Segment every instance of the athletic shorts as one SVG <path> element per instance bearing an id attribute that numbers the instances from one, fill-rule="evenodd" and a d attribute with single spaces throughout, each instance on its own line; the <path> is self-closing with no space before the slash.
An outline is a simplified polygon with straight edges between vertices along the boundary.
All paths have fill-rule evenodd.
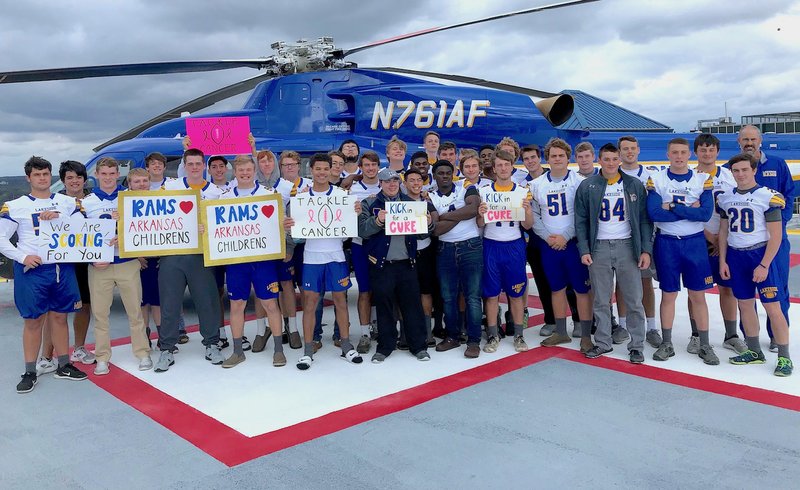
<path id="1" fill-rule="evenodd" d="M 436 274 L 436 247 L 432 244 L 422 250 L 418 250 L 416 264 L 416 268 L 421 294 L 433 295 L 438 289 L 438 278 Z"/>
<path id="2" fill-rule="evenodd" d="M 730 280 L 726 280 L 721 278 L 719 271 L 720 260 L 719 256 L 713 256 L 709 254 L 709 262 L 712 276 L 714 283 L 720 286 L 726 287 L 730 287 Z"/>
<path id="3" fill-rule="evenodd" d="M 484 297 L 496 297 L 504 290 L 509 297 L 520 297 L 525 293 L 527 281 L 526 260 L 526 244 L 523 238 L 505 242 L 483 238 L 484 271 L 482 277 L 482 293 Z"/>
<path id="4" fill-rule="evenodd" d="M 88 281 L 88 271 L 89 263 L 75 263 L 74 266 L 75 274 L 79 290 L 81 301 L 84 306 L 91 303 L 90 293 Z"/>
<path id="5" fill-rule="evenodd" d="M 67 313 L 79 310 L 82 306 L 79 289 L 76 278 L 73 264 L 43 264 L 24 273 L 24 265 L 14 261 L 14 298 L 15 304 L 21 316 L 25 319 L 35 319 L 48 312 Z"/>
<path id="6" fill-rule="evenodd" d="M 660 289 L 665 292 L 677 292 L 681 290 L 681 277 L 683 281 L 683 286 L 690 290 L 699 291 L 713 288 L 713 282 L 704 233 L 700 233 L 679 238 L 661 233 L 656 234 L 654 245 L 654 256 Z"/>
<path id="7" fill-rule="evenodd" d="M 367 255 L 361 244 L 353 243 L 351 245 L 351 258 L 353 271 L 358 285 L 359 293 L 365 293 L 371 291 L 369 276 L 369 260 L 367 259 Z"/>
<path id="8" fill-rule="evenodd" d="M 254 291 L 256 298 L 264 300 L 277 298 L 279 293 L 278 270 L 283 260 L 271 260 L 227 265 L 225 273 L 228 295 L 231 300 L 247 301 L 250 295 L 251 287 Z"/>
<path id="9" fill-rule="evenodd" d="M 287 261 L 280 260 L 280 262 L 277 266 L 277 273 L 279 282 L 292 281 L 294 278 L 294 259 Z"/>
<path id="10" fill-rule="evenodd" d="M 349 269 L 346 262 L 332 262 L 325 264 L 303 264 L 303 289 L 322 294 L 327 291 L 334 292 L 340 292 L 348 290 L 351 285 Z"/>
<path id="11" fill-rule="evenodd" d="M 576 293 L 585 294 L 591 290 L 588 267 L 582 264 L 579 251 L 577 250 L 576 240 L 570 240 L 565 250 L 555 250 L 549 246 L 542 247 L 541 251 L 544 273 L 552 292 L 559 291 L 570 285 Z"/>
<path id="12" fill-rule="evenodd" d="M 296 245 L 292 255 L 292 259 L 283 266 L 279 266 L 278 275 L 279 273 L 279 281 L 284 281 L 293 280 L 295 285 L 302 286 L 304 247 L 304 242 Z"/>
<path id="13" fill-rule="evenodd" d="M 225 276 L 226 266 L 214 266 L 209 268 L 211 268 L 215 278 L 216 286 L 218 290 L 224 288 L 225 284 Z"/>
<path id="14" fill-rule="evenodd" d="M 140 271 L 140 275 L 142 287 L 142 305 L 160 306 L 158 279 L 158 269 L 159 259 L 156 257 L 147 258 L 147 267 Z"/>
<path id="15" fill-rule="evenodd" d="M 754 299 L 756 291 L 762 303 L 781 301 L 780 287 L 781 283 L 781 274 L 775 260 L 771 263 L 765 280 L 759 283 L 752 282 L 752 277 L 755 269 L 761 262 L 765 254 L 766 246 L 750 250 L 739 250 L 729 247 L 727 254 L 727 261 L 731 275 L 729 283 L 735 297 L 740 300 Z"/>

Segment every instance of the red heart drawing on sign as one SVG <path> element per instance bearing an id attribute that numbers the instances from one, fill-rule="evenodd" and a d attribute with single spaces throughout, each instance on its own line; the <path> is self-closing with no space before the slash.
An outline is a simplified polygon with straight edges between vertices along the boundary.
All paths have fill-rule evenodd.
<path id="1" fill-rule="evenodd" d="M 273 215 L 275 208 L 273 205 L 266 205 L 262 206 L 261 211 L 267 218 L 269 218 Z"/>
<path id="2" fill-rule="evenodd" d="M 188 214 L 193 208 L 193 202 L 189 201 L 181 201 L 179 205 L 180 209 L 186 214 Z"/>

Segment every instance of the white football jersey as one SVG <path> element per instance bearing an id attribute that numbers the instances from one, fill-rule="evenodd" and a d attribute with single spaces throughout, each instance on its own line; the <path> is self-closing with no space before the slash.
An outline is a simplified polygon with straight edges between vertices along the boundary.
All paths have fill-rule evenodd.
<path id="1" fill-rule="evenodd" d="M 450 194 L 444 195 L 438 190 L 428 194 L 430 200 L 440 215 L 453 210 L 459 209 L 465 206 L 465 199 L 468 193 L 473 193 L 477 194 L 477 189 L 473 186 L 459 188 L 454 185 Z M 473 218 L 461 221 L 445 234 L 439 236 L 439 240 L 445 242 L 459 242 L 480 236 L 480 232 L 477 225 L 476 218 Z"/>
<path id="2" fill-rule="evenodd" d="M 289 181 L 281 177 L 275 182 L 274 189 L 279 193 L 280 193 L 284 201 L 284 205 L 287 205 L 291 197 L 296 196 L 298 192 L 305 192 L 310 188 L 313 182 L 310 179 L 299 177 L 294 181 Z"/>
<path id="3" fill-rule="evenodd" d="M 160 190 L 164 188 L 165 184 L 169 181 L 175 180 L 176 179 L 165 177 L 164 178 L 161 182 L 150 182 L 150 190 L 152 191 L 156 190 Z"/>
<path id="4" fill-rule="evenodd" d="M 67 217 L 81 213 L 80 204 L 75 198 L 60 194 L 52 194 L 47 198 L 35 198 L 30 195 L 23 196 L 3 204 L 0 210 L 0 253 L 13 260 L 23 264 L 26 255 L 38 255 L 40 214 L 46 211 L 57 211 L 61 217 Z M 15 231 L 19 237 L 16 247 L 9 242 Z"/>
<path id="5" fill-rule="evenodd" d="M 648 192 L 656 192 L 662 199 L 662 203 L 681 203 L 688 206 L 700 200 L 704 191 L 713 189 L 713 176 L 689 169 L 687 174 L 677 175 L 671 173 L 668 167 L 656 173 L 652 174 L 646 185 Z M 704 230 L 705 222 L 682 219 L 674 222 L 654 222 L 657 229 L 666 234 L 679 237 L 693 235 Z"/>
<path id="6" fill-rule="evenodd" d="M 650 171 L 647 170 L 644 166 L 640 164 L 636 169 L 629 170 L 624 168 L 620 165 L 620 170 L 630 176 L 638 178 L 642 184 L 646 186 L 647 182 L 651 175 Z"/>
<path id="7" fill-rule="evenodd" d="M 569 240 L 575 237 L 574 212 L 574 203 L 576 190 L 584 178 L 575 172 L 568 170 L 564 178 L 559 181 L 554 180 L 549 172 L 540 176 L 530 184 L 531 194 L 538 207 L 541 226 L 535 230 L 545 241 L 551 234 L 560 235 Z M 541 236 L 540 229 L 546 235 Z"/>
<path id="8" fill-rule="evenodd" d="M 208 181 L 204 181 L 203 187 L 200 189 L 201 199 L 207 200 L 218 199 L 221 197 L 224 191 L 216 185 Z M 187 179 L 184 176 L 184 178 L 167 181 L 164 185 L 164 190 L 187 190 L 192 188 L 188 183 Z"/>
<path id="9" fill-rule="evenodd" d="M 711 217 L 708 222 L 704 226 L 706 230 L 715 235 L 719 233 L 720 223 L 720 218 L 718 206 L 718 197 L 723 193 L 736 188 L 737 184 L 730 170 L 718 165 L 716 174 L 713 177 L 713 187 L 714 209 Z"/>
<path id="10" fill-rule="evenodd" d="M 272 189 L 255 182 L 255 186 L 250 189 L 241 189 L 237 186 L 232 187 L 220 197 L 224 199 L 231 199 L 241 197 L 262 196 L 275 194 L 277 192 Z"/>
<path id="11" fill-rule="evenodd" d="M 508 222 L 497 222 L 487 223 L 483 230 L 483 236 L 488 239 L 505 242 L 513 241 L 522 238 L 521 223 L 518 221 L 510 221 Z M 499 190 L 494 183 L 479 190 L 482 201 L 486 201 L 486 197 L 488 193 L 497 192 L 516 194 L 516 198 L 528 199 L 530 194 L 528 188 L 514 183 L 510 190 L 500 189 Z"/>
<path id="12" fill-rule="evenodd" d="M 372 184 L 367 184 L 362 180 L 353 183 L 348 193 L 356 199 L 359 203 L 368 197 L 377 195 L 381 190 L 379 181 Z M 364 240 L 360 237 L 353 237 L 352 242 L 360 245 Z"/>
<path id="13" fill-rule="evenodd" d="M 519 185 L 526 185 L 528 181 L 527 182 L 527 178 L 529 174 L 527 170 L 525 169 L 514 167 L 511 176 L 511 180 Z"/>
<path id="14" fill-rule="evenodd" d="M 615 183 L 609 183 L 606 188 L 598 219 L 598 230 L 597 239 L 612 240 L 626 239 L 631 237 L 631 225 L 627 213 L 623 184 L 620 177 Z"/>
<path id="15" fill-rule="evenodd" d="M 472 182 L 465 178 L 458 181 L 454 182 L 454 186 L 461 188 L 467 187 L 471 185 L 480 190 L 485 187 L 489 186 L 493 184 L 492 180 L 481 176 L 477 182 Z"/>
<path id="16" fill-rule="evenodd" d="M 735 189 L 728 190 L 719 195 L 718 202 L 722 218 L 728 219 L 728 237 L 727 242 L 729 246 L 740 249 L 754 246 L 769 240 L 770 235 L 767 229 L 766 213 L 772 209 L 783 209 L 786 205 L 784 197 L 779 193 L 763 186 L 757 186 L 743 194 Z"/>
<path id="17" fill-rule="evenodd" d="M 83 210 L 87 218 L 96 219 L 112 219 L 112 214 L 118 210 L 118 197 L 117 192 L 127 190 L 122 187 L 118 187 L 112 194 L 106 194 L 98 188 L 86 196 L 82 201 Z M 115 257 L 119 257 L 119 244 L 114 246 L 114 253 Z"/>

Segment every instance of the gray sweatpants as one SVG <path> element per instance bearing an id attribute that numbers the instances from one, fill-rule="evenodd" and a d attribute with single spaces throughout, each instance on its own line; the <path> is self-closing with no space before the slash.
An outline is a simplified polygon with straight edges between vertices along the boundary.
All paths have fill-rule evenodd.
<path id="1" fill-rule="evenodd" d="M 638 257 L 634 256 L 631 239 L 622 240 L 597 240 L 592 255 L 592 264 L 589 269 L 594 297 L 593 309 L 596 320 L 595 344 L 606 350 L 612 348 L 610 311 L 608 307 L 614 290 L 614 279 L 615 275 L 627 309 L 627 328 L 631 337 L 627 350 L 638 350 L 642 353 L 645 335 L 645 317 L 642 302 L 642 291 L 641 272 L 638 267 Z"/>
<path id="2" fill-rule="evenodd" d="M 219 340 L 220 302 L 213 269 L 203 266 L 203 254 L 163 256 L 159 262 L 159 271 L 158 278 L 162 320 L 160 331 L 161 350 L 172 350 L 176 345 L 179 333 L 178 321 L 181 315 L 185 291 L 187 284 L 199 318 L 200 332 L 203 338 L 203 346 L 215 345 Z"/>

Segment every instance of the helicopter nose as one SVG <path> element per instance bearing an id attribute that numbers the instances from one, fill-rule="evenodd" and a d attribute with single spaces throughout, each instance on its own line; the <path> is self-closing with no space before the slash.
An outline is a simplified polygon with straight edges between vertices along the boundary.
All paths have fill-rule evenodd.
<path id="1" fill-rule="evenodd" d="M 561 94 L 556 96 L 543 99 L 535 103 L 536 106 L 547 120 L 554 126 L 559 126 L 568 120 L 574 112 L 574 100 L 572 96 L 568 94 Z"/>

